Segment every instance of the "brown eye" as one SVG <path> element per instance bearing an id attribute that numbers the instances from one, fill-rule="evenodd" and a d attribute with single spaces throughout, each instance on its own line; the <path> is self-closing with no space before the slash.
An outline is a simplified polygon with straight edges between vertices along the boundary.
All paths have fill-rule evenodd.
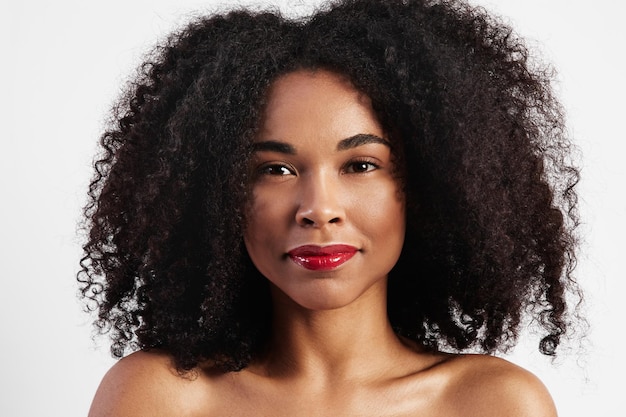
<path id="1" fill-rule="evenodd" d="M 289 167 L 284 165 L 278 164 L 268 164 L 270 165 L 265 165 L 260 168 L 259 172 L 261 175 L 280 176 L 293 175 L 294 173 Z"/>
<path id="2" fill-rule="evenodd" d="M 376 164 L 368 161 L 355 161 L 348 164 L 345 170 L 346 173 L 364 173 L 369 172 L 375 170 L 379 168 Z"/>

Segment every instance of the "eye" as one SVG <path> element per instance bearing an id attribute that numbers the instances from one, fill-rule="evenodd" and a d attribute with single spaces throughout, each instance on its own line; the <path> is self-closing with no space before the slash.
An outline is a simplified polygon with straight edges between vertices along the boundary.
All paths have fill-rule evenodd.
<path id="1" fill-rule="evenodd" d="M 378 169 L 379 167 L 378 165 L 370 161 L 352 161 L 346 165 L 345 172 L 348 173 L 364 173 L 372 171 Z"/>
<path id="2" fill-rule="evenodd" d="M 275 163 L 270 163 L 261 166 L 258 171 L 258 175 L 279 176 L 295 175 L 295 170 L 287 165 Z"/>

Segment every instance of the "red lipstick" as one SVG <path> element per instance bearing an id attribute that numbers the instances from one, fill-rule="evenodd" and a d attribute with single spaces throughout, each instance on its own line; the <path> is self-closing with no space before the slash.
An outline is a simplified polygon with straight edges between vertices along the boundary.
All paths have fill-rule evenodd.
<path id="1" fill-rule="evenodd" d="M 338 267 L 353 257 L 357 253 L 357 248 L 349 245 L 331 245 L 322 247 L 314 245 L 303 245 L 288 252 L 290 259 L 297 264 L 307 269 L 316 271 L 331 270 Z"/>

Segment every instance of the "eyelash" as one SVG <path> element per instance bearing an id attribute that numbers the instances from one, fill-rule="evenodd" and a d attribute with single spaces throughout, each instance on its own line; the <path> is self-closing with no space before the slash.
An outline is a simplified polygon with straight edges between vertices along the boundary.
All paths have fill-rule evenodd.
<path id="1" fill-rule="evenodd" d="M 258 172 L 259 175 L 280 176 L 291 174 L 295 174 L 295 169 L 291 166 L 286 164 L 274 163 L 267 163 L 259 167 Z M 277 170 L 283 170 L 283 172 L 279 174 L 274 174 L 270 171 Z"/>
<path id="2" fill-rule="evenodd" d="M 344 173 L 357 174 L 363 174 L 379 169 L 380 167 L 378 164 L 369 159 L 357 159 L 351 161 L 347 163 L 343 169 Z M 349 167 L 353 168 L 359 165 L 368 165 L 368 169 L 361 171 L 356 171 L 348 172 Z"/>
<path id="3" fill-rule="evenodd" d="M 342 174 L 364 174 L 381 168 L 378 164 L 369 159 L 355 159 L 357 160 L 352 160 L 345 164 L 342 170 Z M 264 175 L 280 177 L 288 175 L 296 175 L 296 170 L 292 165 L 281 163 L 268 163 L 260 166 L 257 172 L 257 175 Z M 367 166 L 364 170 L 354 169 L 359 166 L 362 167 Z"/>

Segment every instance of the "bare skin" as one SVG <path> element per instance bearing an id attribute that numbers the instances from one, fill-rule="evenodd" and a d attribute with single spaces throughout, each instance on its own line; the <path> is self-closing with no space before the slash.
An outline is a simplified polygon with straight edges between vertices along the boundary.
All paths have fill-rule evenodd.
<path id="1" fill-rule="evenodd" d="M 503 417 L 552 417 L 557 415 L 552 401 L 546 389 L 534 375 L 504 360 L 486 356 L 449 356 L 414 353 L 401 356 L 403 360 L 413 359 L 404 370 L 400 358 L 392 358 L 393 366 L 380 368 L 364 363 L 364 369 L 355 376 L 322 375 L 320 370 L 310 372 L 320 381 L 311 381 L 306 375 L 278 378 L 272 376 L 261 366 L 253 366 L 237 373 L 220 374 L 199 368 L 184 376 L 178 375 L 166 354 L 138 352 L 123 359 L 110 370 L 99 388 L 89 413 L 90 417 L 114 416 L 118 417 L 223 416 L 308 416 L 312 417 L 333 416 L 390 416 Z M 263 375 L 258 373 L 259 369 L 264 369 Z"/>
<path id="2" fill-rule="evenodd" d="M 453 355 L 429 353 L 395 335 L 387 318 L 387 274 L 397 260 L 404 237 L 404 200 L 399 191 L 390 145 L 367 99 L 344 79 L 328 71 L 299 71 L 283 76 L 270 88 L 264 121 L 257 141 L 260 145 L 253 166 L 258 175 L 253 186 L 254 195 L 245 241 L 252 260 L 271 284 L 274 309 L 273 335 L 266 353 L 240 372 L 219 373 L 207 363 L 182 376 L 175 370 L 166 352 L 138 352 L 121 360 L 106 375 L 96 395 L 90 413 L 90 417 L 195 416 L 273 416 L 335 416 L 556 417 L 555 407 L 544 385 L 529 372 L 501 359 L 479 355 Z M 335 268 L 310 270 L 293 260 L 288 251 L 304 245 L 351 245 L 357 250 L 352 258 Z"/>
<path id="3" fill-rule="evenodd" d="M 105 377 L 92 405 L 90 417 L 123 416 L 276 416 L 409 416 L 486 417 L 490 416 L 543 417 L 557 416 L 554 405 L 546 389 L 534 375 L 502 359 L 479 355 L 450 355 L 426 353 L 394 336 L 385 319 L 382 304 L 375 308 L 369 302 L 359 306 L 351 306 L 349 311 L 331 313 L 334 317 L 306 314 L 287 321 L 278 328 L 293 329 L 293 333 L 277 333 L 273 353 L 239 372 L 224 374 L 212 371 L 209 365 L 200 367 L 183 376 L 178 375 L 167 354 L 156 352 L 138 352 L 120 361 Z M 359 313 L 367 315 L 356 325 L 348 325 L 343 316 Z"/>

